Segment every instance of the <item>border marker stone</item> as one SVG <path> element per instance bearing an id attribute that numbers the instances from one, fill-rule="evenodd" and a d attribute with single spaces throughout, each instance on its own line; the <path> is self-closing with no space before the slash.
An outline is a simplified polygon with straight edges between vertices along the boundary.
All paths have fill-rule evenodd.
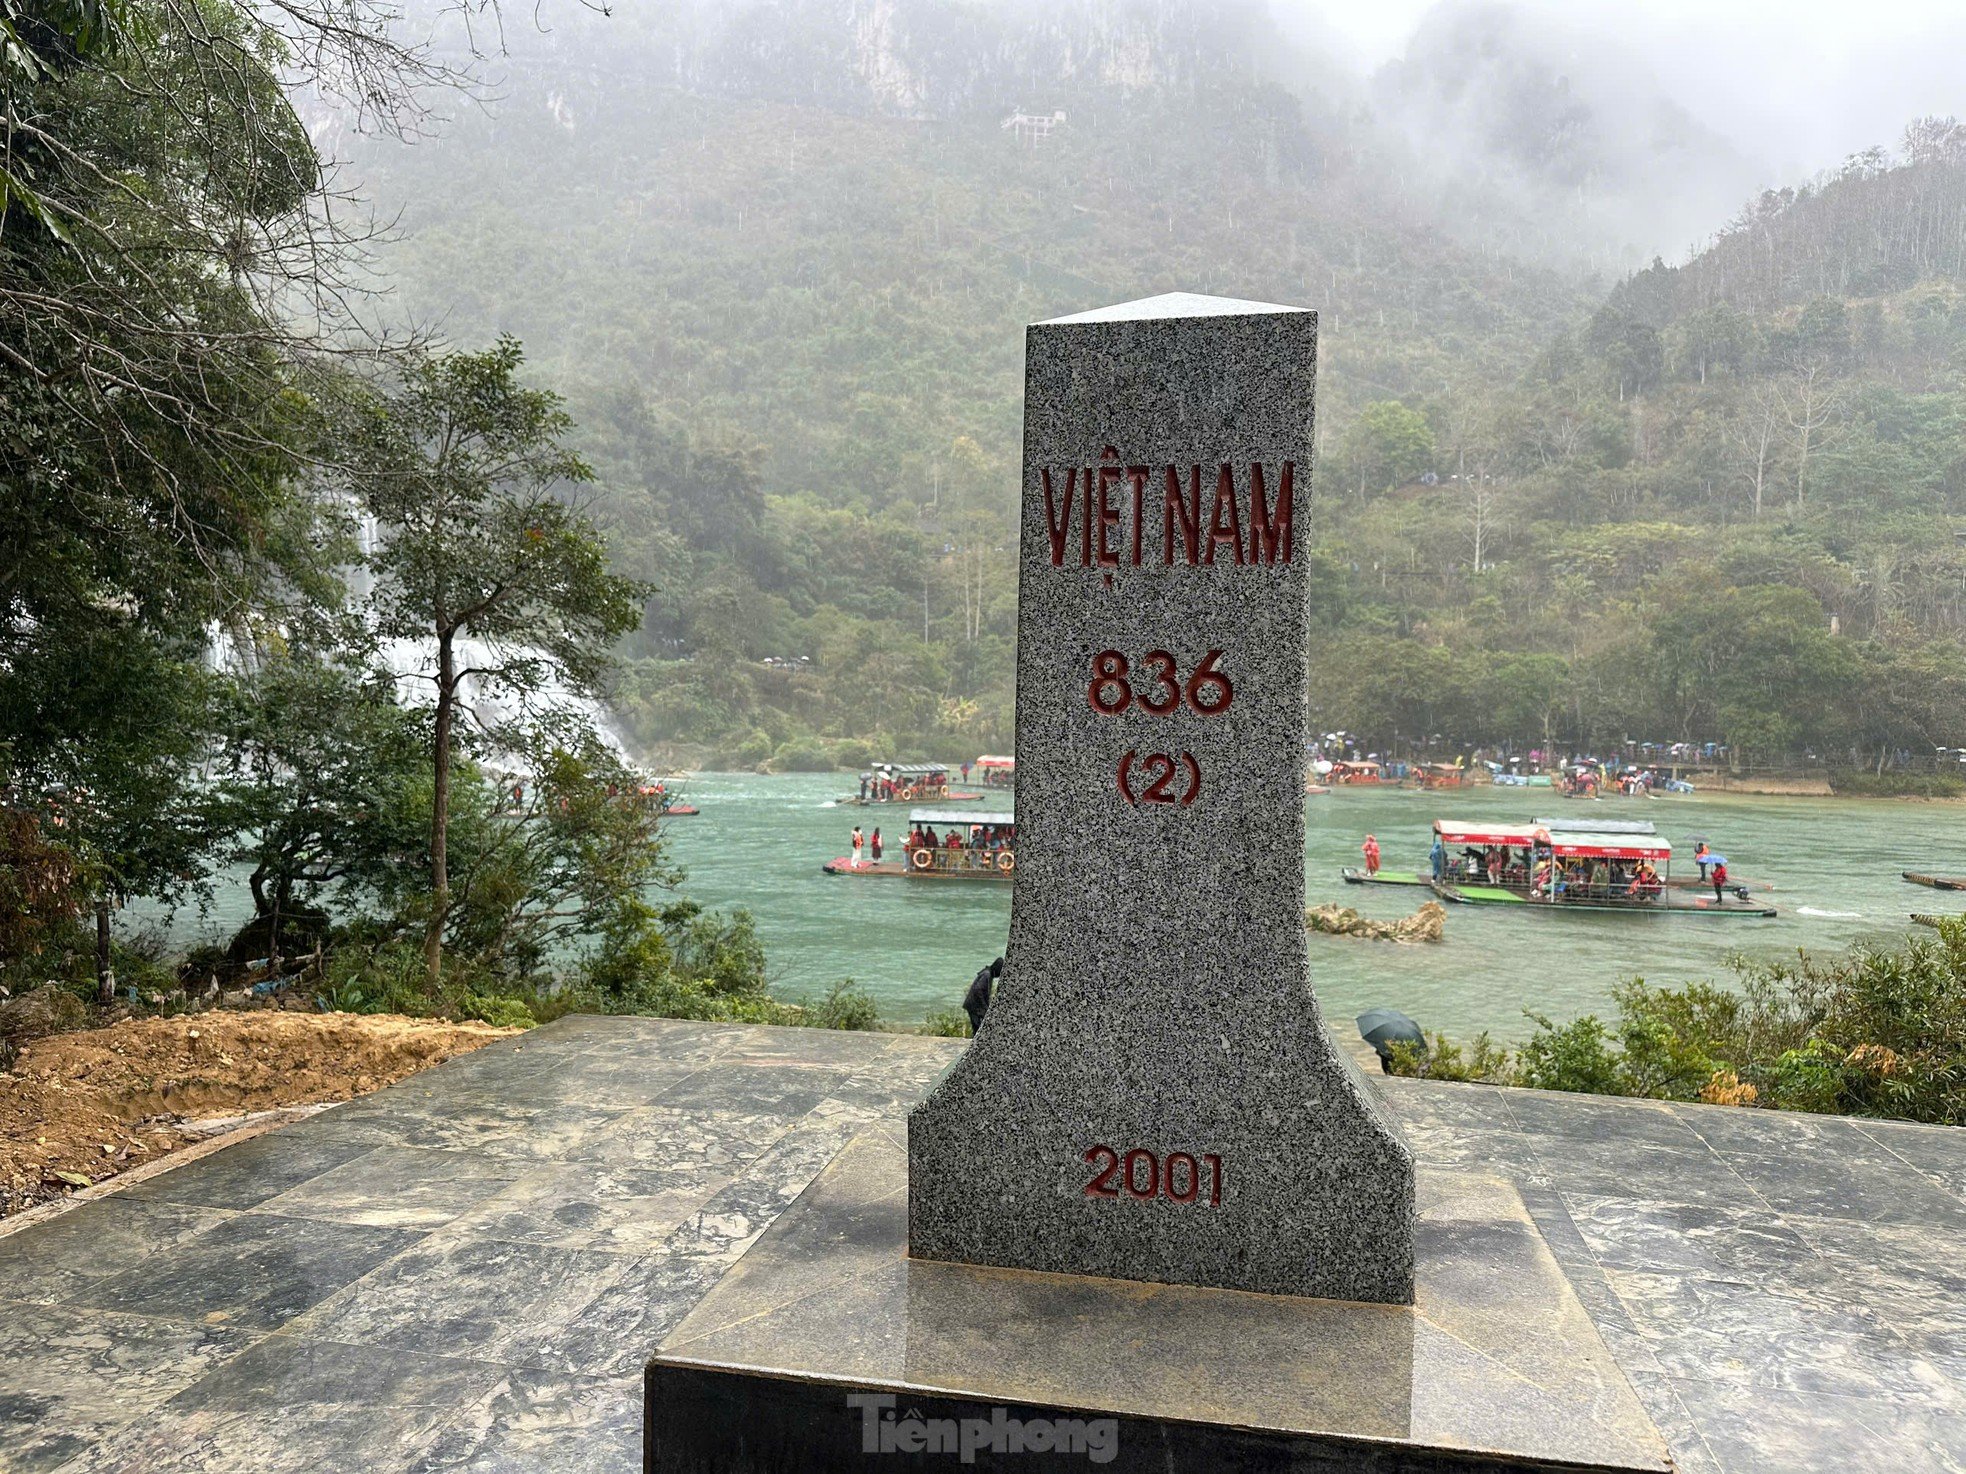
<path id="1" fill-rule="evenodd" d="M 1316 314 L 1274 305 L 1176 293 L 1037 324 L 1028 329 L 1017 668 L 1018 866 L 1005 974 L 978 1038 L 909 1121 L 909 1254 L 915 1258 L 1349 1300 L 1408 1303 L 1414 1294 L 1413 1158 L 1378 1100 L 1326 1033 L 1309 980 L 1303 912 L 1303 809 Z"/>

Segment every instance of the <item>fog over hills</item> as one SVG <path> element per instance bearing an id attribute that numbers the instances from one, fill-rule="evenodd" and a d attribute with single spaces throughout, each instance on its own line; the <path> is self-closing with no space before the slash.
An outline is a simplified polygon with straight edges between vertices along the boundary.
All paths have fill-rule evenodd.
<path id="1" fill-rule="evenodd" d="M 1778 748 L 1801 739 L 1875 750 L 1937 738 L 1966 706 L 1966 406 L 1966 131 L 1896 119 L 1875 151 L 1783 178 L 1738 126 L 1712 123 L 1645 25 L 1569 20 L 1538 0 L 1448 0 L 1376 59 L 1289 0 L 680 0 L 606 15 L 575 7 L 508 21 L 495 96 L 415 147 L 343 138 L 352 171 L 404 234 L 386 253 L 399 311 L 470 345 L 507 332 L 524 339 L 534 374 L 569 396 L 625 568 L 659 585 L 618 697 L 632 736 L 747 764 L 828 762 L 851 736 L 934 753 L 1009 741 L 1022 325 L 1062 312 L 1178 288 L 1305 304 L 1321 311 L 1316 505 L 1322 721 L 1378 731 L 1617 738 L 1632 732 Z M 810 673 L 762 663 L 788 652 L 812 656 Z"/>

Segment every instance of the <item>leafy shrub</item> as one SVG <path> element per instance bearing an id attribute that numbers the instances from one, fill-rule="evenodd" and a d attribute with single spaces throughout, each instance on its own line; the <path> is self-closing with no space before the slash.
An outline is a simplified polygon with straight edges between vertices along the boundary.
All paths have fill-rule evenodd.
<path id="1" fill-rule="evenodd" d="M 1391 1073 L 1440 1080 L 1497 1084 L 1515 1084 L 1517 1079 L 1506 1048 L 1496 1045 L 1486 1031 L 1476 1035 L 1465 1049 L 1436 1032 L 1425 1046 L 1402 1040 L 1391 1044 Z"/>
<path id="2" fill-rule="evenodd" d="M 1966 1125 L 1966 919 L 1948 918 L 1929 936 L 1912 937 L 1896 948 L 1859 947 L 1839 956 L 1768 963 L 1736 960 L 1737 991 L 1702 982 L 1674 989 L 1632 980 L 1614 991 L 1619 1013 L 1614 1027 L 1590 1014 L 1562 1025 L 1531 1013 L 1536 1030 L 1520 1048 L 1514 1068 L 1480 1036 L 1473 1042 L 1473 1061 L 1437 1035 L 1429 1051 L 1395 1048 L 1394 1072 L 1445 1078 L 1503 1079 L 1538 1088 Z"/>
<path id="3" fill-rule="evenodd" d="M 832 753 L 835 766 L 849 770 L 861 770 L 886 757 L 888 745 L 886 739 L 876 736 L 867 738 L 846 738 L 832 743 Z"/>
<path id="4" fill-rule="evenodd" d="M 934 1037 L 966 1038 L 971 1036 L 972 1031 L 968 1017 L 961 1009 L 950 1008 L 935 1011 L 927 1016 L 921 1032 Z"/>
<path id="5" fill-rule="evenodd" d="M 808 738 L 789 741 L 781 745 L 773 755 L 770 764 L 772 771 L 779 773 L 798 773 L 829 772 L 835 769 L 834 758 L 823 743 Z"/>
<path id="6" fill-rule="evenodd" d="M 835 981 L 822 1001 L 805 1009 L 806 1022 L 813 1027 L 844 1030 L 872 1030 L 878 1026 L 878 1010 L 875 1001 L 851 978 Z"/>
<path id="7" fill-rule="evenodd" d="M 526 1001 L 510 996 L 466 993 L 460 1008 L 461 1016 L 468 1019 L 476 1019 L 498 1027 L 510 1027 L 533 1028 L 539 1021 Z"/>
<path id="8" fill-rule="evenodd" d="M 760 769 L 772 758 L 774 746 L 770 735 L 762 730 L 755 730 L 730 752 L 731 765 L 739 771 L 751 771 Z"/>
<path id="9" fill-rule="evenodd" d="M 422 948 L 403 938 L 393 938 L 373 946 L 350 944 L 330 952 L 319 1000 L 330 1010 L 354 1013 L 390 1013 L 425 1016 L 438 1011 L 429 993 Z"/>
<path id="10" fill-rule="evenodd" d="M 1620 1058 L 1610 1047 L 1611 1035 L 1599 1019 L 1590 1014 L 1558 1027 L 1546 1017 L 1531 1014 L 1538 1029 L 1519 1051 L 1519 1083 L 1530 1088 L 1615 1095 L 1626 1094 Z"/>

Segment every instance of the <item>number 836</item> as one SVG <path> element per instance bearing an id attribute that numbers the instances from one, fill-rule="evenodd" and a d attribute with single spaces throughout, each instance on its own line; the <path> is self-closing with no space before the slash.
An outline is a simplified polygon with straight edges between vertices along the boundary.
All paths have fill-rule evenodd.
<path id="1" fill-rule="evenodd" d="M 1139 658 L 1138 672 L 1123 652 L 1107 649 L 1093 655 L 1087 695 L 1090 706 L 1102 715 L 1116 716 L 1135 706 L 1151 715 L 1169 715 L 1184 706 L 1204 717 L 1225 713 L 1233 703 L 1234 687 L 1228 675 L 1220 670 L 1221 649 L 1210 649 L 1184 682 L 1179 676 L 1179 663 L 1171 651 L 1152 649 Z"/>

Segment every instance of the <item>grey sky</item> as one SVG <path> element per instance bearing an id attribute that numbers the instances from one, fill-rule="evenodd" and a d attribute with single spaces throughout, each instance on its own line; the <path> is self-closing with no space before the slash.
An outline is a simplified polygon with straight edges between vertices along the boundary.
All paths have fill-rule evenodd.
<path id="1" fill-rule="evenodd" d="M 1601 38 L 1635 52 L 1671 96 L 1771 171 L 1770 183 L 1787 182 L 1829 166 L 1870 143 L 1893 143 L 1907 120 L 1923 113 L 1966 115 L 1966 68 L 1959 63 L 1966 40 L 1966 8 L 1957 0 L 1627 0 L 1611 5 L 1598 0 L 1520 0 L 1515 8 L 1545 15 L 1552 26 Z M 1362 66 L 1373 67 L 1395 56 L 1434 0 L 1270 0 L 1278 15 L 1297 14 L 1345 42 Z"/>

